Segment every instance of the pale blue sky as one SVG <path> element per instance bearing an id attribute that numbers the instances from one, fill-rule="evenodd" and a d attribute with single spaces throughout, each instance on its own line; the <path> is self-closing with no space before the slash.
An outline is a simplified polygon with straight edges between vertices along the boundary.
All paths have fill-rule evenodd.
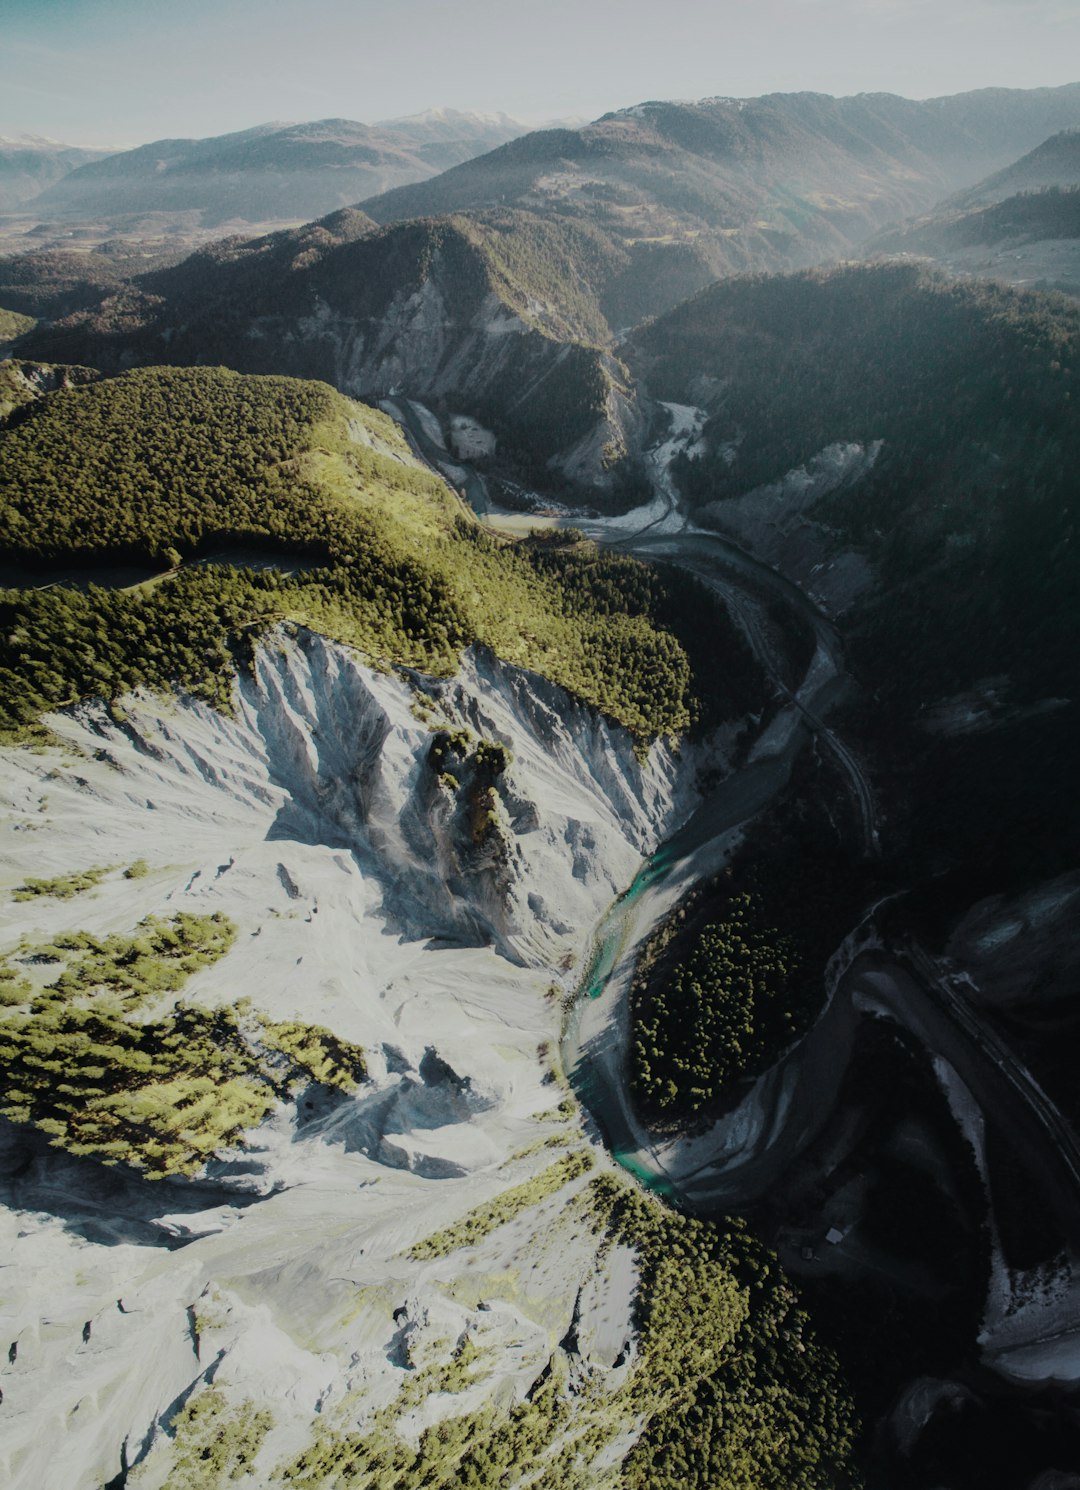
<path id="1" fill-rule="evenodd" d="M 992 85 L 1027 87 L 1080 81 L 1080 0 L 637 0 L 0 0 L 0 134 L 39 133 L 78 143 L 133 144 L 167 136 L 216 134 L 268 121 L 342 116 L 369 122 L 438 106 L 503 111 L 531 122 L 565 113 L 589 116 L 646 99 L 811 89 L 835 94 L 882 90 L 922 97 Z"/>

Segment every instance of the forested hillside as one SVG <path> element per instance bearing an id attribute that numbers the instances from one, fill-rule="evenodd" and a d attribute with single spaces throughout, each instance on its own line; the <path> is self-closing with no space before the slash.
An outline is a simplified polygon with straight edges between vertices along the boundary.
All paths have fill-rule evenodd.
<path id="1" fill-rule="evenodd" d="M 839 99 L 815 93 L 775 94 L 753 99 L 712 98 L 693 103 L 650 101 L 607 115 L 582 129 L 538 131 L 427 181 L 361 203 L 379 222 L 510 205 L 591 224 L 631 256 L 632 269 L 623 293 L 610 307 L 614 324 L 623 328 L 668 308 L 719 275 L 750 270 L 792 268 L 841 256 L 887 223 L 919 211 L 1035 146 L 1056 130 L 1080 123 L 1080 90 L 1075 85 L 1054 90 L 991 90 L 919 102 L 880 93 Z"/>
<path id="2" fill-rule="evenodd" d="M 1009 237 L 1022 241 L 1038 238 L 1073 237 L 1077 235 L 1076 193 L 1080 190 L 1080 128 L 1056 134 L 1014 163 L 944 202 L 931 213 L 884 232 L 868 244 L 868 252 L 932 252 L 980 244 L 993 244 Z"/>
<path id="3" fill-rule="evenodd" d="M 543 472 L 550 456 L 571 450 L 600 424 L 609 424 L 591 467 L 602 485 L 626 451 L 616 406 L 624 371 L 604 348 L 611 338 L 601 300 L 627 261 L 591 229 L 522 213 L 407 223 L 372 232 L 365 216 L 350 210 L 301 229 L 254 240 L 225 239 L 172 268 L 140 276 L 95 307 L 41 330 L 25 343 L 33 355 L 116 370 L 134 363 L 224 363 L 243 371 L 323 378 L 351 395 L 375 400 L 395 391 L 474 415 L 496 431 L 505 454 L 528 471 Z"/>
<path id="4" fill-rule="evenodd" d="M 1080 825 L 1069 783 L 1080 737 L 1071 681 L 1080 669 L 1080 551 L 1076 539 L 1076 471 L 1080 462 L 1080 426 L 1074 409 L 1080 368 L 1080 307 L 1062 297 L 1031 295 L 990 284 L 956 283 L 913 265 L 886 264 L 721 283 L 635 337 L 633 363 L 659 396 L 711 403 L 706 451 L 681 463 L 679 478 L 689 501 L 706 520 L 722 521 L 725 500 L 780 477 L 835 441 L 883 442 L 872 468 L 816 503 L 805 515 L 830 555 L 855 550 L 871 564 L 872 586 L 843 618 L 847 656 L 865 690 L 858 723 L 875 757 L 880 790 L 892 804 L 891 846 L 919 876 L 960 865 L 959 897 L 1070 867 Z"/>
<path id="5" fill-rule="evenodd" d="M 964 212 L 940 214 L 875 239 L 869 247 L 876 253 L 920 253 L 935 254 L 982 245 L 995 245 L 1007 240 L 1014 245 L 1047 239 L 1074 239 L 1080 237 L 1080 186 L 1066 187 L 1049 186 L 1035 190 L 1025 191 L 987 206 L 979 206 Z"/>
<path id="6" fill-rule="evenodd" d="M 146 273 L 149 269 L 176 262 L 185 255 L 179 250 L 158 247 L 150 250 L 113 242 L 88 251 L 59 248 L 37 248 L 0 258 L 0 303 L 9 309 L 37 318 L 57 320 L 89 306 L 96 306 L 105 298 L 116 293 L 134 277 Z"/>
<path id="7" fill-rule="evenodd" d="M 1080 429 L 1072 403 L 1080 369 L 1080 309 L 1060 298 L 1028 296 L 994 285 L 957 284 L 912 265 L 889 264 L 721 283 L 635 337 L 636 364 L 659 396 L 691 399 L 715 387 L 707 453 L 683 462 L 679 479 L 694 505 L 716 502 L 775 479 L 835 441 L 884 442 L 875 466 L 855 487 L 817 508 L 843 542 L 867 552 L 893 596 L 894 656 L 904 653 L 903 686 L 912 691 L 955 688 L 981 673 L 1018 670 L 1028 692 L 1052 686 L 1074 663 L 1075 628 L 1063 623 L 1075 604 L 1073 475 L 1080 452 Z"/>
<path id="8" fill-rule="evenodd" d="M 741 709 L 754 686 L 742 643 L 721 615 L 716 619 L 729 646 L 704 648 L 696 621 L 706 598 L 627 558 L 602 556 L 574 539 L 505 546 L 482 530 L 453 493 L 412 458 L 393 422 L 317 383 L 242 376 L 222 370 L 145 369 L 85 386 L 61 387 L 27 406 L 0 435 L 0 519 L 6 551 L 31 565 L 82 560 L 85 581 L 121 560 L 176 573 L 143 585 L 11 591 L 4 593 L 3 710 L 7 732 L 29 727 L 39 711 L 87 694 L 114 695 L 142 684 L 163 688 L 175 680 L 226 703 L 236 643 L 285 618 L 356 644 L 383 664 L 405 664 L 441 673 L 453 670 L 462 649 L 477 642 L 568 687 L 643 738 L 684 731 L 727 675 L 732 702 Z M 293 563 L 246 568 L 245 546 L 254 544 Z M 220 561 L 214 568 L 188 562 L 209 549 Z"/>

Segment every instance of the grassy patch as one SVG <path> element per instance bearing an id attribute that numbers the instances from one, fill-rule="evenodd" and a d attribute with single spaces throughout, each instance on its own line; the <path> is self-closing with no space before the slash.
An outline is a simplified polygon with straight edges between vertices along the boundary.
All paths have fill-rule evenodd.
<path id="1" fill-rule="evenodd" d="M 0 342 L 12 342 L 29 331 L 37 324 L 33 317 L 18 312 L 0 308 Z"/>
<path id="2" fill-rule="evenodd" d="M 363 1053 L 360 1047 L 342 1039 L 325 1027 L 309 1025 L 297 1021 L 275 1022 L 263 1019 L 261 1023 L 261 1042 L 268 1050 L 280 1053 L 297 1074 L 296 1079 L 305 1079 L 346 1091 L 352 1091 L 367 1075 Z"/>
<path id="3" fill-rule="evenodd" d="M 224 1490 L 228 1485 L 248 1477 L 264 1440 L 274 1423 L 272 1414 L 249 1399 L 233 1406 L 219 1388 L 211 1387 L 197 1394 L 175 1417 L 172 1424 L 174 1443 L 167 1490 Z M 147 1481 L 137 1468 L 128 1480 L 134 1490 Z"/>
<path id="4" fill-rule="evenodd" d="M 41 897 L 69 900 L 79 894 L 94 888 L 110 873 L 113 866 L 101 866 L 70 874 L 47 878 L 30 877 L 13 891 L 13 899 L 17 901 L 28 901 Z"/>

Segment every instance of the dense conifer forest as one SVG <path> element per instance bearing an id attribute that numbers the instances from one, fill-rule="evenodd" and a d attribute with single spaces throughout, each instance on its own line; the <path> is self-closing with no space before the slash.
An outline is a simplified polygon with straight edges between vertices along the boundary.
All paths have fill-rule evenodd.
<path id="1" fill-rule="evenodd" d="M 48 582 L 47 564 L 82 562 L 85 587 L 55 586 L 5 592 L 0 699 L 8 732 L 29 728 L 42 710 L 84 697 L 176 682 L 226 706 L 237 647 L 276 621 L 301 622 L 358 646 L 381 665 L 403 664 L 442 674 L 453 669 L 462 649 L 479 641 L 509 661 L 541 671 L 625 725 L 641 740 L 686 731 L 722 689 L 726 706 L 743 707 L 758 685 L 743 642 L 707 596 L 626 557 L 601 555 L 574 536 L 507 546 L 481 529 L 455 494 L 413 460 L 391 421 L 317 383 L 243 376 L 221 370 L 145 369 L 86 386 L 64 387 L 27 406 L 0 435 L 1 522 L 6 550 Z M 92 582 L 116 562 L 141 562 L 164 577 L 119 589 Z M 705 644 L 698 622 L 702 606 L 712 610 L 724 645 Z M 285 567 L 245 568 L 244 547 L 254 544 Z M 190 562 L 210 550 L 217 563 Z"/>

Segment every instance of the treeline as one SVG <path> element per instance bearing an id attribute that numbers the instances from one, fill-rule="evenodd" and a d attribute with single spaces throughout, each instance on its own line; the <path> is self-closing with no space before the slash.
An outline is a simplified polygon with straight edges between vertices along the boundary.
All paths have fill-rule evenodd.
<path id="1" fill-rule="evenodd" d="M 1080 187 L 1054 185 L 1020 192 L 996 202 L 930 217 L 909 227 L 902 227 L 882 233 L 872 241 L 871 248 L 877 254 L 906 253 L 941 253 L 960 248 L 997 244 L 1009 239 L 1022 243 L 1051 239 L 1071 239 L 1080 236 Z"/>
<path id="2" fill-rule="evenodd" d="M 1080 238 L 1080 186 L 1066 187 L 1050 186 L 1034 191 L 1027 191 L 983 209 L 965 214 L 954 222 L 941 225 L 941 234 L 945 241 L 963 246 L 996 243 L 1008 238 L 1028 240 Z"/>

